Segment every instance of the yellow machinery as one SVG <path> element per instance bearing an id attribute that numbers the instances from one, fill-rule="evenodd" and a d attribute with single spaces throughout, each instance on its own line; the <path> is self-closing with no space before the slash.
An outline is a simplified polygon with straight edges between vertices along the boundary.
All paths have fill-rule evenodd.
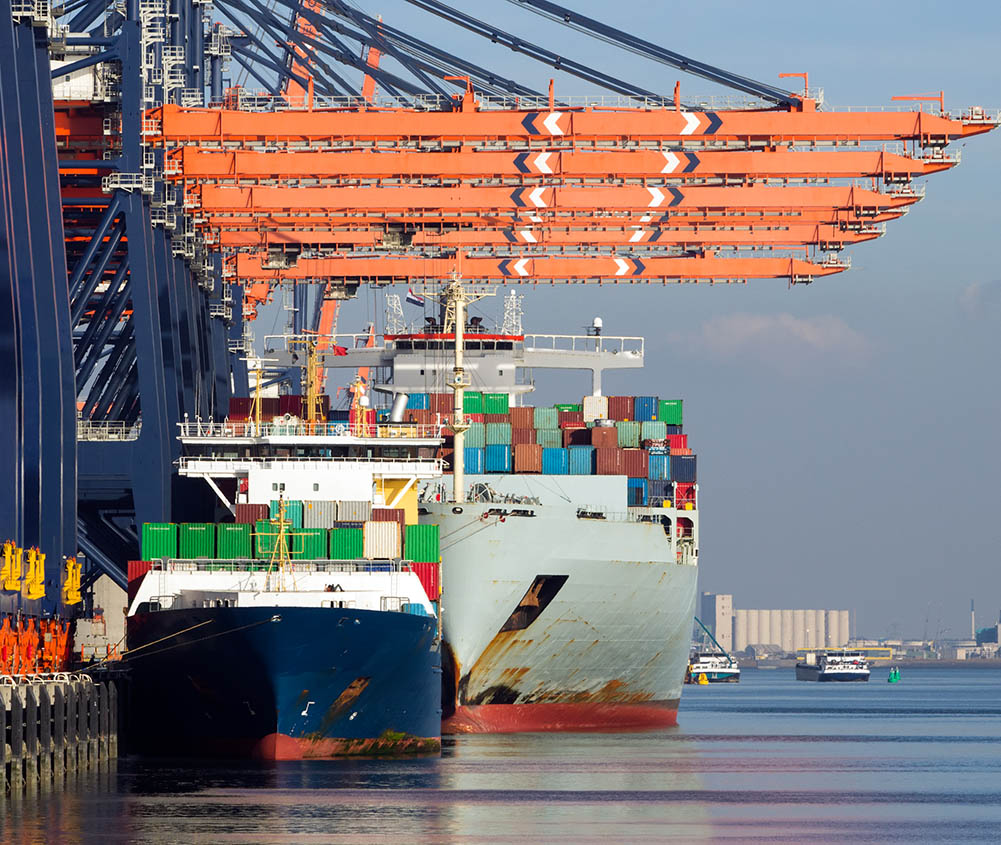
<path id="1" fill-rule="evenodd" d="M 82 565 L 78 563 L 75 557 L 70 557 L 66 559 L 66 568 L 65 577 L 62 588 L 62 600 L 65 605 L 73 605 L 78 604 L 82 601 L 81 588 L 81 573 Z"/>
<path id="2" fill-rule="evenodd" d="M 3 543 L 3 556 L 2 569 L 0 569 L 0 586 L 3 590 L 14 591 L 20 591 L 23 566 L 23 550 L 18 547 L 11 541 Z"/>
<path id="3" fill-rule="evenodd" d="M 45 597 L 45 586 L 44 582 L 45 570 L 45 559 L 46 555 L 36 548 L 29 548 L 27 552 L 27 568 L 22 587 L 22 597 L 31 600 Z"/>

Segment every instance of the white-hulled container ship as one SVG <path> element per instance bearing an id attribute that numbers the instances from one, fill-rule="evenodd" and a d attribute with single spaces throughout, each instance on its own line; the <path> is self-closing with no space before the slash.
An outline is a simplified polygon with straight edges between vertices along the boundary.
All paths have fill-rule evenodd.
<path id="1" fill-rule="evenodd" d="M 698 521 L 695 459 L 681 430 L 681 401 L 644 397 L 605 397 L 600 386 L 604 370 L 643 367 L 643 338 L 603 336 L 600 321 L 585 335 L 529 335 L 521 330 L 517 300 L 509 299 L 504 328 L 490 333 L 477 318 L 428 317 L 419 331 L 400 329 L 360 349 L 360 338 L 341 340 L 346 352 L 330 365 L 374 369 L 373 390 L 392 396 L 393 417 L 422 424 L 445 422 L 456 434 L 439 452 L 454 476 L 423 483 L 418 518 L 441 526 L 444 732 L 494 732 L 649 728 L 674 725 L 688 658 L 697 585 Z M 535 368 L 591 370 L 593 391 L 581 403 L 547 408 L 525 406 Z"/>

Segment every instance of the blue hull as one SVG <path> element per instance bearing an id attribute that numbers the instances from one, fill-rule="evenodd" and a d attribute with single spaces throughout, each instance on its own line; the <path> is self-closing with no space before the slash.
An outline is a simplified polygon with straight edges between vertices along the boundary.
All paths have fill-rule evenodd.
<path id="1" fill-rule="evenodd" d="M 128 618 L 128 662 L 132 672 L 130 742 L 141 753 L 246 756 L 268 759 L 291 759 L 359 754 L 434 752 L 440 750 L 441 696 L 441 666 L 436 619 L 402 613 L 333 608 L 258 607 L 250 608 L 198 608 L 137 614 Z"/>

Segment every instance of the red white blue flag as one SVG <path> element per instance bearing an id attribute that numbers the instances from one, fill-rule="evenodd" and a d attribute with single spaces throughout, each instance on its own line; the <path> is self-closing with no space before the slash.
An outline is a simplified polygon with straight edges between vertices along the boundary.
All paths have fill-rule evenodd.
<path id="1" fill-rule="evenodd" d="M 406 297 L 406 303 L 414 305 L 421 307 L 424 307 L 425 303 L 425 297 L 415 294 L 411 288 L 409 288 Z"/>

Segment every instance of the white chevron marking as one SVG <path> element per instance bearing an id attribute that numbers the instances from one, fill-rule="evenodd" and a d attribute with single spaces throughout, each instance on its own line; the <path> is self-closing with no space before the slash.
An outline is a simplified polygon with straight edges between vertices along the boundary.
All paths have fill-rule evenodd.
<path id="1" fill-rule="evenodd" d="M 564 134 L 562 130 L 558 125 L 558 120 L 563 115 L 559 112 L 551 112 L 543 122 L 543 124 L 547 129 L 551 135 L 562 135 Z"/>
<path id="2" fill-rule="evenodd" d="M 663 201 L 665 197 L 664 193 L 659 189 L 655 187 L 647 186 L 647 189 L 652 198 L 647 207 L 655 208 L 659 206 Z"/>
<path id="3" fill-rule="evenodd" d="M 675 153 L 667 151 L 661 151 L 665 159 L 666 163 L 661 173 L 673 173 L 678 166 L 680 162 L 679 158 Z"/>
<path id="4" fill-rule="evenodd" d="M 521 230 L 519 234 L 522 236 L 525 241 L 532 243 L 536 243 L 537 239 L 531 230 L 525 229 L 526 230 Z"/>
<path id="5" fill-rule="evenodd" d="M 530 199 L 536 207 L 547 207 L 542 197 L 543 192 L 546 190 L 544 186 L 538 186 L 531 191 L 529 197 Z"/>
<path id="6" fill-rule="evenodd" d="M 630 238 L 629 242 L 633 243 L 641 240 L 645 233 L 643 229 L 638 228 L 633 234 Z"/>
<path id="7" fill-rule="evenodd" d="M 542 219 L 539 215 L 529 214 L 528 219 L 532 222 L 541 223 Z"/>
<path id="8" fill-rule="evenodd" d="M 553 172 L 552 168 L 547 164 L 549 157 L 553 154 L 550 152 L 542 152 L 537 156 L 533 162 L 535 166 L 541 173 L 552 174 Z"/>
<path id="9" fill-rule="evenodd" d="M 623 259 L 617 257 L 612 260 L 614 260 L 618 268 L 615 274 L 617 276 L 621 276 L 629 271 L 630 267 L 629 263 Z"/>
<path id="10" fill-rule="evenodd" d="M 527 276 L 529 272 L 525 267 L 529 260 L 528 258 L 521 258 L 514 264 L 514 268 L 519 275 L 520 276 Z"/>
<path id="11" fill-rule="evenodd" d="M 653 215 L 647 214 L 648 215 L 644 215 L 640 218 L 642 222 L 648 222 L 653 219 Z"/>
<path id="12" fill-rule="evenodd" d="M 697 114 L 690 112 L 684 112 L 683 116 L 687 125 L 680 132 L 681 135 L 687 135 L 692 134 L 699 125 L 700 122 Z"/>

